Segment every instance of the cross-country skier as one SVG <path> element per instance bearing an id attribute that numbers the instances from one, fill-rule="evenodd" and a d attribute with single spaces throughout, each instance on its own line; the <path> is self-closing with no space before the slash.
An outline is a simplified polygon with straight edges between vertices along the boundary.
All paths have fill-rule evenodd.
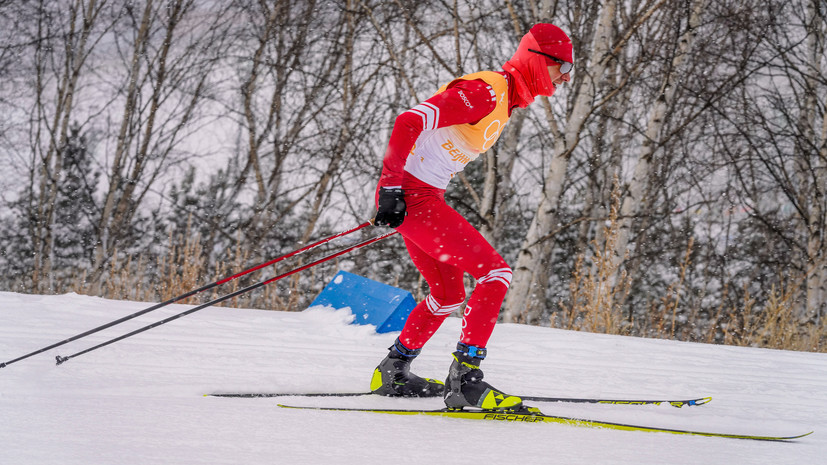
<path id="1" fill-rule="evenodd" d="M 512 409 L 521 407 L 521 398 L 502 393 L 484 381 L 480 363 L 486 357 L 486 347 L 513 274 L 507 263 L 469 222 L 445 203 L 444 192 L 452 177 L 496 142 L 515 107 L 526 108 L 538 95 L 551 96 L 559 85 L 570 80 L 573 58 L 572 42 L 560 28 L 551 24 L 541 23 L 532 27 L 522 39 L 514 56 L 504 64 L 503 71 L 485 71 L 463 76 L 440 88 L 435 95 L 398 116 L 392 131 L 378 185 L 375 224 L 396 228 L 403 237 L 410 257 L 429 285 L 431 293 L 412 310 L 400 335 L 373 374 L 371 389 L 374 393 L 391 396 L 443 396 L 447 407 L 458 408 L 468 406 L 486 409 Z M 419 377 L 410 372 L 410 364 L 448 315 L 460 308 L 466 297 L 462 275 L 467 272 L 476 279 L 476 285 L 465 307 L 461 333 L 445 385 L 438 381 Z"/>

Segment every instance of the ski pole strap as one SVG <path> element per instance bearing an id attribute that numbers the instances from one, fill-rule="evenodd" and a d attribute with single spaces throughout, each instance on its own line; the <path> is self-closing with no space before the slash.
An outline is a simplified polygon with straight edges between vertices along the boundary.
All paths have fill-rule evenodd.
<path id="1" fill-rule="evenodd" d="M 399 354 L 407 358 L 414 358 L 420 354 L 422 349 L 421 348 L 417 349 L 409 349 L 402 344 L 398 337 L 394 343 L 388 350 L 395 350 Z"/>
<path id="2" fill-rule="evenodd" d="M 487 353 L 487 349 L 485 348 L 465 344 L 461 342 L 458 342 L 456 349 L 464 355 L 482 360 L 486 357 Z"/>

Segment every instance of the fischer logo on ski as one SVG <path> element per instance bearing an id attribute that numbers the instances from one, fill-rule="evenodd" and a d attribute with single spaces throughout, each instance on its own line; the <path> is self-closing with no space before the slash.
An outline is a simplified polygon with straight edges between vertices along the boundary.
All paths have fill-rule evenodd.
<path id="1" fill-rule="evenodd" d="M 536 415 L 530 414 L 506 413 L 493 413 L 486 413 L 482 419 L 487 420 L 505 421 L 514 422 L 542 422 L 545 420 L 543 418 Z"/>

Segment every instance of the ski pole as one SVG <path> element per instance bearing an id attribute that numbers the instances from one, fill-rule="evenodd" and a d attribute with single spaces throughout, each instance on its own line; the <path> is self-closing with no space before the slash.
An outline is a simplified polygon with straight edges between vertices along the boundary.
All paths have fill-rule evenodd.
<path id="1" fill-rule="evenodd" d="M 127 338 L 162 325 L 221 302 L 258 288 L 314 266 L 347 253 L 351 251 L 368 245 L 396 234 L 396 230 L 392 232 L 367 240 L 307 264 L 266 280 L 254 284 L 188 310 L 143 327 L 118 337 L 92 347 L 69 356 L 61 357 L 60 355 L 56 356 L 57 366 L 71 359 L 84 354 Z"/>
<path id="2" fill-rule="evenodd" d="M 331 241 L 337 238 L 345 236 L 371 225 L 373 220 L 371 220 L 351 229 L 344 231 L 323 239 L 282 256 L 220 280 L 183 294 L 147 308 L 100 326 L 35 351 L 17 358 L 0 364 L 0 368 L 30 357 L 66 344 L 114 326 L 150 312 L 187 298 L 194 295 L 213 288 L 253 272 L 304 252 Z"/>

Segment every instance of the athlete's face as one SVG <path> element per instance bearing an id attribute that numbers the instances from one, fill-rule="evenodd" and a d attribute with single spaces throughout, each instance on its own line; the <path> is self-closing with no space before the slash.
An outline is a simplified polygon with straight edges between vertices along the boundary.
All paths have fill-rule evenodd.
<path id="1" fill-rule="evenodd" d="M 570 73 L 561 73 L 560 70 L 561 64 L 555 64 L 555 65 L 547 67 L 549 72 L 550 77 L 552 82 L 556 87 L 560 85 L 565 82 L 570 82 Z"/>

